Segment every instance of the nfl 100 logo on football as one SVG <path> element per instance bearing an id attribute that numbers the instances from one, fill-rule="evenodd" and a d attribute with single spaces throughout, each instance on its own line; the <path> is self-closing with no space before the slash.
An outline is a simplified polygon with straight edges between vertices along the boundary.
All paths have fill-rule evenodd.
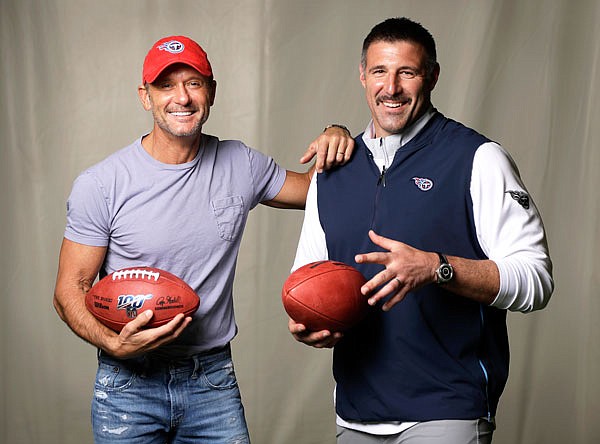
<path id="1" fill-rule="evenodd" d="M 140 295 L 119 295 L 117 302 L 117 310 L 126 310 L 127 317 L 132 319 L 137 317 L 139 311 L 144 305 L 145 301 L 153 298 L 153 294 L 142 294 Z"/>

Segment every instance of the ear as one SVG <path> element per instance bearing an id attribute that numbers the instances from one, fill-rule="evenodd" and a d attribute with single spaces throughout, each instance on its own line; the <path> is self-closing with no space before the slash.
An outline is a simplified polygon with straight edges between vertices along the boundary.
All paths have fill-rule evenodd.
<path id="1" fill-rule="evenodd" d="M 359 71 L 360 75 L 359 78 L 363 88 L 366 88 L 366 81 L 364 69 L 362 63 L 359 63 Z"/>
<path id="2" fill-rule="evenodd" d="M 211 84 L 210 103 L 209 101 L 211 107 L 214 104 L 216 93 L 217 84 L 216 80 L 213 79 Z"/>
<path id="3" fill-rule="evenodd" d="M 429 91 L 433 91 L 437 83 L 439 77 L 440 71 L 440 67 L 439 63 L 436 63 L 436 65 L 432 74 L 429 84 Z"/>
<path id="4" fill-rule="evenodd" d="M 142 105 L 145 110 L 147 111 L 151 110 L 151 104 L 150 97 L 146 88 L 144 85 L 140 85 L 139 87 L 138 85 L 138 95 L 140 99 Z"/>

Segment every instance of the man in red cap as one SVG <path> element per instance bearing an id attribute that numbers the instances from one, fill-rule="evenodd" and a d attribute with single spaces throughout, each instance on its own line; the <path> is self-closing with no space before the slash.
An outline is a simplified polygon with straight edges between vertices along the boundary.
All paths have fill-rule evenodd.
<path id="1" fill-rule="evenodd" d="M 241 239 L 249 211 L 260 203 L 281 208 L 303 208 L 313 168 L 304 174 L 284 170 L 269 157 L 235 140 L 224 141 L 201 132 L 215 98 L 216 84 L 206 53 L 195 41 L 183 36 L 172 36 L 157 41 L 147 54 L 143 67 L 142 84 L 137 90 L 144 109 L 153 113 L 153 131 L 83 172 L 75 181 L 67 206 L 67 225 L 61 250 L 54 302 L 60 316 L 77 335 L 98 348 L 98 366 L 92 409 L 92 424 L 96 444 L 119 442 L 130 444 L 156 442 L 248 443 L 249 438 L 232 362 L 229 344 L 237 332 L 232 303 L 233 277 Z M 117 334 L 97 321 L 85 308 L 84 297 L 98 275 L 102 277 L 119 269 L 134 266 L 150 266 L 166 270 L 182 278 L 201 296 L 201 306 L 191 318 L 180 314 L 167 324 L 157 328 L 144 328 L 153 315 L 150 310 L 142 313 Z M 316 155 L 316 169 L 327 168 L 348 161 L 354 144 L 346 130 L 333 125 L 314 141 L 301 160 L 307 162 Z"/>

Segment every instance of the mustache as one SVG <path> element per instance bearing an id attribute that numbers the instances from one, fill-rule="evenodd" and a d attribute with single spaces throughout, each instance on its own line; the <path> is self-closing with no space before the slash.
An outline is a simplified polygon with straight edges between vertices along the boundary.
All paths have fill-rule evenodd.
<path id="1" fill-rule="evenodd" d="M 385 101 L 389 101 L 402 102 L 410 103 L 411 102 L 411 98 L 401 94 L 396 94 L 394 95 L 382 95 L 377 97 L 376 100 L 376 104 L 380 104 Z"/>

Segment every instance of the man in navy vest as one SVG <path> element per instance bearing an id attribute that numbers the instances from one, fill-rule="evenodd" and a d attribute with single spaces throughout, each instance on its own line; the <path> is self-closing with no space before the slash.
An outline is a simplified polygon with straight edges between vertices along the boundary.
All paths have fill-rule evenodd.
<path id="1" fill-rule="evenodd" d="M 297 340 L 317 348 L 334 347 L 335 400 L 338 443 L 491 443 L 497 406 L 508 376 L 509 350 L 506 324 L 506 310 L 528 312 L 545 307 L 553 290 L 552 267 L 541 217 L 523 184 L 513 160 L 501 146 L 469 128 L 440 114 L 430 102 L 439 74 L 434 38 L 423 26 L 406 18 L 391 18 L 375 26 L 364 41 L 359 75 L 373 119 L 356 139 L 355 153 L 347 166 L 313 176 L 294 268 L 316 260 L 331 259 L 355 265 L 369 281 L 361 288 L 372 309 L 365 320 L 349 332 L 311 331 L 290 319 L 289 330 Z"/>

